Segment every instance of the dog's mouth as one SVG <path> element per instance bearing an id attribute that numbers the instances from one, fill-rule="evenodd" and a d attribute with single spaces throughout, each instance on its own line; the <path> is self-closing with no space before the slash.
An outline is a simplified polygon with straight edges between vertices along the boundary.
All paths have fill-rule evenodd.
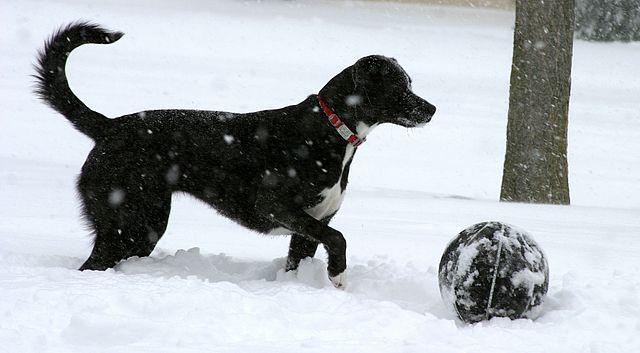
<path id="1" fill-rule="evenodd" d="M 422 119 L 418 120 L 414 120 L 406 118 L 401 118 L 397 119 L 398 124 L 405 127 L 410 128 L 418 128 L 426 126 L 431 120 L 432 116 L 427 116 Z"/>
<path id="2" fill-rule="evenodd" d="M 425 120 L 425 121 L 417 123 L 414 127 L 420 128 L 426 126 L 431 120 L 431 115 L 430 117 Z"/>

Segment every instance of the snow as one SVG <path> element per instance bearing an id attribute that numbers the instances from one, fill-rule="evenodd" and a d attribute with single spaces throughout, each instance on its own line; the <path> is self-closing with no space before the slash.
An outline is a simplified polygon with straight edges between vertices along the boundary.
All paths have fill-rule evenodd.
<path id="1" fill-rule="evenodd" d="M 524 287 L 529 289 L 529 294 L 533 293 L 534 285 L 541 285 L 545 282 L 545 277 L 544 273 L 538 272 L 533 272 L 528 269 L 523 269 L 523 270 L 513 273 L 511 278 L 514 286 L 519 287 Z"/>
<path id="2" fill-rule="evenodd" d="M 461 276 L 467 273 L 471 266 L 473 261 L 479 253 L 479 248 L 482 247 L 490 246 L 492 242 L 487 239 L 481 239 L 469 245 L 465 244 L 461 244 L 458 248 L 459 256 L 456 269 L 456 275 Z"/>
<path id="3" fill-rule="evenodd" d="M 570 113 L 569 160 L 572 207 L 498 203 L 504 152 L 513 16 L 507 11 L 348 1 L 114 1 L 105 2 L 24 0 L 0 2 L 0 21 L 6 29 L 0 33 L 0 166 L 0 344 L 5 352 L 458 352 L 640 352 L 640 118 L 637 101 L 640 76 L 637 63 L 639 44 L 575 42 Z M 131 259 L 106 272 L 76 272 L 89 253 L 92 239 L 84 228 L 73 183 L 92 143 L 31 94 L 34 55 L 54 29 L 76 19 L 87 19 L 127 34 L 115 44 L 82 46 L 69 57 L 68 75 L 72 89 L 88 106 L 110 117 L 151 109 L 178 108 L 244 112 L 293 105 L 321 88 L 334 75 L 363 55 L 380 54 L 396 57 L 413 81 L 413 90 L 439 108 L 433 120 L 422 130 L 380 125 L 355 156 L 343 205 L 333 223 L 348 241 L 348 284 L 344 290 L 334 289 L 327 277 L 324 253 L 304 262 L 297 273 L 283 273 L 288 237 L 258 237 L 219 216 L 191 198 L 176 195 L 167 232 L 150 258 Z M 528 230 L 544 250 L 550 266 L 550 286 L 541 315 L 536 321 L 497 319 L 473 325 L 462 324 L 445 307 L 438 291 L 437 266 L 447 242 L 468 225 L 491 219 L 507 222 Z"/>

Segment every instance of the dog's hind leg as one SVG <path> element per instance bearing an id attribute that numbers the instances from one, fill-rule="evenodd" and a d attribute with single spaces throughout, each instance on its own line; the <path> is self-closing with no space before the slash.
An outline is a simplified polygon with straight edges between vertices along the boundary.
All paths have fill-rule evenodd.
<path id="1" fill-rule="evenodd" d="M 95 236 L 94 246 L 91 255 L 81 267 L 80 270 L 103 270 L 115 266 L 119 261 L 134 256 L 144 257 L 150 254 L 166 229 L 170 211 L 171 193 L 127 193 L 121 189 L 113 189 L 109 193 L 83 190 L 84 209 L 86 217 L 94 228 Z"/>
<path id="2" fill-rule="evenodd" d="M 286 271 L 296 270 L 298 268 L 300 261 L 308 257 L 313 257 L 315 254 L 319 243 L 315 241 L 309 239 L 301 235 L 297 234 L 292 234 L 290 242 L 289 249 L 286 266 Z"/>

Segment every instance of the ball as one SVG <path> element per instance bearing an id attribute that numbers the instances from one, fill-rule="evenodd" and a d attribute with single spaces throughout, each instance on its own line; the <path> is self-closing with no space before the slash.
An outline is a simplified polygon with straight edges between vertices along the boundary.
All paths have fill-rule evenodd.
<path id="1" fill-rule="evenodd" d="M 439 267 L 439 284 L 441 295 L 447 307 L 455 312 L 464 322 L 473 323 L 497 317 L 507 317 L 511 319 L 527 318 L 534 319 L 540 315 L 544 297 L 547 291 L 549 274 L 547 260 L 541 248 L 533 239 L 531 235 L 510 225 L 499 222 L 482 222 L 474 225 L 460 232 L 448 245 L 441 259 Z"/>

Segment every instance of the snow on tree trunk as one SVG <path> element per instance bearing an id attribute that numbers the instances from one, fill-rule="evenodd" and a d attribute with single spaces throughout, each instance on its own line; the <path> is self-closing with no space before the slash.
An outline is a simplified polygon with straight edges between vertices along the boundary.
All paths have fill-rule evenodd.
<path id="1" fill-rule="evenodd" d="M 581 39 L 599 41 L 640 41 L 640 0 L 576 0 L 576 36 Z"/>
<path id="2" fill-rule="evenodd" d="M 574 0 L 517 0 L 512 68 L 511 72 L 507 135 L 507 144 L 502 183 L 501 200 L 505 201 L 562 204 L 569 204 L 568 168 L 567 161 L 567 131 L 574 21 Z"/>

